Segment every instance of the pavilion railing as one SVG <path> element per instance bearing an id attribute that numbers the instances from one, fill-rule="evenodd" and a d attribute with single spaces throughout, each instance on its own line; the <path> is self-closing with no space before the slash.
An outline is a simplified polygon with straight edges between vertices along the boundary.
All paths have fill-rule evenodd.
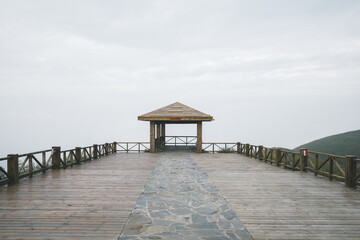
<path id="1" fill-rule="evenodd" d="M 212 142 L 210 143 L 204 142 L 206 143 L 202 143 L 202 151 L 208 153 L 236 153 L 237 151 L 237 143 L 216 143 Z"/>
<path id="2" fill-rule="evenodd" d="M 138 153 L 143 152 L 149 152 L 150 150 L 150 142 L 116 142 L 116 151 L 119 152 L 127 152 L 125 153 L 136 152 Z"/>
<path id="3" fill-rule="evenodd" d="M 178 146 L 196 146 L 197 140 L 197 136 L 166 136 L 165 139 L 165 145 Z"/>

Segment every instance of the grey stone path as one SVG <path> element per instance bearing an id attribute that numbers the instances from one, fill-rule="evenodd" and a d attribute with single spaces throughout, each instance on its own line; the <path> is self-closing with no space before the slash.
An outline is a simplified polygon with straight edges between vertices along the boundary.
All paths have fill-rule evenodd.
<path id="1" fill-rule="evenodd" d="M 152 173 L 148 181 L 145 185 L 143 193 L 140 195 L 119 239 L 205 239 L 209 240 L 214 239 L 252 239 L 249 233 L 241 223 L 235 214 L 206 174 L 198 168 L 196 164 L 189 154 L 180 153 L 182 154 L 172 153 L 170 154 L 162 153 L 158 164 Z"/>

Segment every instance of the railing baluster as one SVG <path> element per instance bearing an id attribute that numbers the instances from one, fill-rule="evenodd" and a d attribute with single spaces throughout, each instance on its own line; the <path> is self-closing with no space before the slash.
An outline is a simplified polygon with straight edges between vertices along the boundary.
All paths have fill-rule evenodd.
<path id="1" fill-rule="evenodd" d="M 52 152 L 53 150 L 52 157 L 52 168 L 55 169 L 59 169 L 60 167 L 61 160 L 60 162 L 61 156 L 60 158 L 61 151 L 61 147 L 52 147 Z"/>
<path id="2" fill-rule="evenodd" d="M 33 174 L 33 158 L 31 154 L 28 156 L 28 168 L 29 178 L 32 178 Z"/>
<path id="3" fill-rule="evenodd" d="M 333 157 L 330 157 L 329 162 L 329 180 L 331 180 L 332 182 L 333 178 Z"/>
<path id="4" fill-rule="evenodd" d="M 349 187 L 356 187 L 356 179 L 355 181 L 356 175 L 356 168 L 357 170 L 356 163 L 356 157 L 351 155 L 347 155 L 345 159 L 345 185 Z"/>
<path id="5" fill-rule="evenodd" d="M 77 147 L 76 146 L 75 151 L 76 164 L 79 165 L 81 164 L 81 147 Z"/>
<path id="6" fill-rule="evenodd" d="M 11 184 L 17 184 L 19 181 L 19 155 L 17 154 L 10 154 L 8 155 L 9 159 L 7 161 L 7 167 L 9 178 L 7 179 L 9 179 L 8 183 Z"/>
<path id="7" fill-rule="evenodd" d="M 73 154 L 74 154 L 72 150 L 70 153 L 70 161 L 72 167 L 73 165 Z"/>
<path id="8" fill-rule="evenodd" d="M 301 148 L 300 151 L 300 171 L 306 172 L 307 170 L 308 154 L 308 150 L 304 148 Z"/>
<path id="9" fill-rule="evenodd" d="M 64 151 L 63 154 L 64 169 L 65 167 L 66 169 L 67 162 L 66 155 L 66 151 Z"/>
<path id="10" fill-rule="evenodd" d="M 43 169 L 43 173 L 45 173 L 46 169 L 46 152 L 42 152 L 42 161 Z"/>
<path id="11" fill-rule="evenodd" d="M 93 155 L 94 159 L 97 159 L 98 157 L 98 146 L 99 145 L 95 144 L 93 146 Z"/>
<path id="12" fill-rule="evenodd" d="M 314 165 L 314 175 L 317 176 L 318 174 L 318 162 L 319 164 L 318 160 L 318 156 L 320 155 L 316 154 L 315 155 L 315 159 L 314 162 L 315 160 Z"/>

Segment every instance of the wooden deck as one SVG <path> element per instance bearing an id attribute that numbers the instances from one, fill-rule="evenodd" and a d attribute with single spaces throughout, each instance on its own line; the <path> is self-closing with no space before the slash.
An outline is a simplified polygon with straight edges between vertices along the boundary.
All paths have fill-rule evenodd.
<path id="1" fill-rule="evenodd" d="M 9 187 L 0 187 L 0 239 L 117 239 L 123 228 L 139 195 L 142 191 L 144 184 L 157 162 L 157 156 L 149 154 L 115 154 L 64 170 L 54 170 L 30 179 L 23 179 L 20 184 Z"/>
<path id="2" fill-rule="evenodd" d="M 294 172 L 270 165 L 261 161 L 234 154 L 192 154 L 199 167 L 206 172 L 228 202 L 239 218 L 255 239 L 360 239 L 360 192 L 358 187 L 356 190 L 345 187 L 343 183 L 335 182 L 307 173 Z"/>
<path id="3" fill-rule="evenodd" d="M 0 187 L 0 239 L 115 239 L 119 236 L 146 181 L 157 162 L 160 154 L 172 154 L 168 152 L 155 154 L 146 153 L 140 154 L 115 154 L 64 170 L 54 170 L 30 179 L 21 180 L 20 184 L 9 187 Z M 201 154 L 191 153 L 190 156 L 197 162 L 198 166 L 206 172 L 243 223 L 255 239 L 360 239 L 360 190 L 347 188 L 343 183 L 335 182 L 306 173 L 294 172 L 236 154 Z"/>

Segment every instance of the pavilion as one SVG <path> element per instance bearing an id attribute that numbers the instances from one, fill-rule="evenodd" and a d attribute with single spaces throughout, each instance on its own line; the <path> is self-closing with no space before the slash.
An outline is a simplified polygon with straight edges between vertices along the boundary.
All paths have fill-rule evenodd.
<path id="1" fill-rule="evenodd" d="M 196 145 L 197 149 L 197 152 L 202 153 L 202 121 L 212 121 L 213 117 L 209 115 L 187 106 L 178 102 L 175 103 L 153 111 L 142 115 L 138 116 L 138 120 L 146 121 L 150 121 L 150 152 L 154 153 L 160 148 L 165 146 L 165 128 L 166 124 L 197 124 L 197 141 Z"/>

